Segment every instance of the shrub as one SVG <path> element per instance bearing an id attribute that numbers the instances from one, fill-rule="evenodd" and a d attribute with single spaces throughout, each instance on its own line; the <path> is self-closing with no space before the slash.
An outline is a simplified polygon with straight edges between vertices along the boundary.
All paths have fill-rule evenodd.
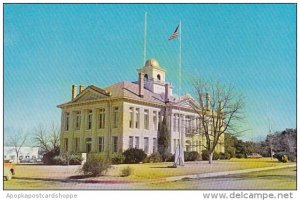
<path id="1" fill-rule="evenodd" d="M 184 160 L 187 161 L 195 161 L 200 160 L 200 155 L 199 153 L 195 151 L 190 151 L 192 152 L 184 152 Z"/>
<path id="2" fill-rule="evenodd" d="M 218 160 L 220 157 L 219 153 L 215 152 L 213 152 L 213 160 Z"/>
<path id="3" fill-rule="evenodd" d="M 289 162 L 288 161 L 288 156 L 287 155 L 283 155 L 281 159 L 283 163 Z"/>
<path id="4" fill-rule="evenodd" d="M 70 156 L 69 165 L 81 165 L 81 164 L 83 160 L 82 156 L 79 154 L 73 154 Z"/>
<path id="5" fill-rule="evenodd" d="M 209 155 L 207 150 L 202 150 L 202 155 L 201 153 L 202 160 L 209 160 Z"/>
<path id="6" fill-rule="evenodd" d="M 59 149 L 54 149 L 56 150 L 52 150 L 48 152 L 43 155 L 42 162 L 47 165 L 53 165 L 55 164 L 54 157 L 59 155 Z"/>
<path id="7" fill-rule="evenodd" d="M 163 160 L 161 155 L 157 152 L 153 153 L 149 156 L 147 157 L 146 158 L 144 161 L 145 162 L 155 163 L 162 162 L 162 160 Z"/>
<path id="8" fill-rule="evenodd" d="M 244 154 L 238 153 L 240 154 L 236 154 L 236 158 L 244 158 L 245 157 Z"/>
<path id="9" fill-rule="evenodd" d="M 105 159 L 99 156 L 93 156 L 95 155 L 91 156 L 90 156 L 84 164 L 82 168 L 82 172 L 86 175 L 97 176 L 99 176 L 107 172 L 107 171 L 111 166 L 111 162 L 107 159 Z"/>
<path id="10" fill-rule="evenodd" d="M 122 177 L 126 177 L 132 174 L 133 170 L 131 167 L 127 166 L 128 167 L 125 167 L 122 169 L 121 170 L 120 176 Z"/>
<path id="11" fill-rule="evenodd" d="M 170 153 L 166 155 L 166 157 L 165 161 L 168 162 L 174 162 L 175 160 L 175 154 L 172 154 Z"/>
<path id="12" fill-rule="evenodd" d="M 293 153 L 292 152 L 289 156 L 289 160 L 293 162 L 296 162 L 296 155 Z"/>
<path id="13" fill-rule="evenodd" d="M 202 156 L 201 154 L 202 157 L 202 160 L 209 160 L 209 154 L 207 150 L 203 150 L 202 152 Z M 219 153 L 215 152 L 213 152 L 213 160 L 218 160 L 220 158 Z"/>
<path id="14" fill-rule="evenodd" d="M 67 161 L 64 157 L 63 159 L 63 156 L 59 155 L 60 156 L 55 156 L 53 159 L 53 164 L 58 165 L 67 165 Z"/>
<path id="15" fill-rule="evenodd" d="M 120 153 L 116 153 L 112 155 L 111 160 L 112 164 L 122 164 L 124 162 L 125 158 L 126 157 L 122 154 Z"/>
<path id="16" fill-rule="evenodd" d="M 219 153 L 219 159 L 222 160 L 227 160 L 228 158 L 228 161 L 231 157 L 232 156 L 228 153 Z"/>
<path id="17" fill-rule="evenodd" d="M 141 162 L 145 159 L 147 155 L 145 154 L 143 150 L 134 148 L 130 148 L 123 152 L 123 154 L 125 157 L 124 163 L 130 164 L 131 163 L 137 163 Z"/>
<path id="18" fill-rule="evenodd" d="M 289 159 L 290 155 L 288 153 L 284 152 L 281 152 L 274 154 L 274 157 L 278 159 L 277 160 L 280 162 L 282 162 L 286 163 Z"/>
<path id="19" fill-rule="evenodd" d="M 81 165 L 81 164 L 83 160 L 84 159 L 80 156 L 82 155 L 70 154 L 72 155 L 66 154 L 61 154 L 63 155 L 55 156 L 53 159 L 53 164 L 58 165 Z"/>

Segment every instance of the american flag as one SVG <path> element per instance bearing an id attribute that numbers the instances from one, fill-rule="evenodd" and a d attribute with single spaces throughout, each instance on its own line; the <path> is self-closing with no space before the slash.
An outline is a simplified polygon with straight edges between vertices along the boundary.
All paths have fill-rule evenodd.
<path id="1" fill-rule="evenodd" d="M 173 33 L 169 38 L 168 40 L 171 40 L 177 37 L 178 36 L 178 32 L 179 24 Z"/>

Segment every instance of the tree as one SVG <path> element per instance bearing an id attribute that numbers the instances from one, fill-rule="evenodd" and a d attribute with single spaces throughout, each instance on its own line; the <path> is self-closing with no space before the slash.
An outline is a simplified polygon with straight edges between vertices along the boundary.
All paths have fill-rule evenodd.
<path id="1" fill-rule="evenodd" d="M 200 120 L 200 125 L 199 130 L 202 130 L 202 134 L 205 136 L 206 142 L 204 146 L 208 152 L 209 156 L 209 163 L 212 164 L 213 153 L 216 147 L 219 142 L 221 136 L 225 133 L 230 133 L 234 134 L 238 133 L 238 126 L 236 122 L 240 121 L 243 117 L 241 110 L 244 106 L 243 96 L 234 91 L 234 86 L 223 86 L 218 82 L 214 83 L 197 80 L 194 83 L 195 92 L 197 92 L 198 102 L 199 102 L 197 106 L 191 106 L 196 112 L 199 116 Z M 203 98 L 204 93 L 206 96 L 206 102 L 204 105 Z"/>
<path id="2" fill-rule="evenodd" d="M 169 139 L 170 140 L 168 128 L 166 119 L 167 117 L 166 110 L 165 108 L 164 116 L 162 122 L 159 123 L 159 127 L 158 144 L 158 151 L 162 157 L 164 161 L 165 161 L 167 157 L 169 144 L 170 143 Z"/>
<path id="3" fill-rule="evenodd" d="M 224 143 L 225 153 L 229 154 L 231 158 L 234 157 L 235 157 L 236 153 L 236 149 L 237 139 L 238 141 L 237 137 L 231 134 L 227 133 L 225 133 L 224 136 Z"/>
<path id="4" fill-rule="evenodd" d="M 52 125 L 50 129 L 50 132 L 46 132 L 48 131 L 41 125 L 40 125 L 36 128 L 34 132 L 35 132 L 34 139 L 36 143 L 36 146 L 40 147 L 44 153 L 46 153 L 54 150 L 54 151 L 59 149 L 60 142 L 59 140 L 60 136 L 60 132 L 58 128 L 53 124 Z"/>
<path id="5" fill-rule="evenodd" d="M 60 147 L 59 149 L 60 142 L 59 137 L 60 139 L 60 132 L 58 128 L 53 124 L 52 125 L 49 132 L 41 125 L 38 126 L 35 130 L 34 140 L 36 144 L 37 147 L 41 148 L 44 155 L 43 156 L 43 160 L 44 164 L 53 164 L 54 162 L 53 158 L 56 156 L 58 156 L 60 152 Z"/>
<path id="6" fill-rule="evenodd" d="M 16 153 L 17 159 L 17 163 L 19 163 L 19 156 L 21 148 L 23 147 L 27 139 L 27 135 L 25 134 L 20 130 L 19 129 L 18 133 L 16 133 L 12 135 L 9 136 L 8 141 L 8 145 L 12 147 L 12 150 Z"/>

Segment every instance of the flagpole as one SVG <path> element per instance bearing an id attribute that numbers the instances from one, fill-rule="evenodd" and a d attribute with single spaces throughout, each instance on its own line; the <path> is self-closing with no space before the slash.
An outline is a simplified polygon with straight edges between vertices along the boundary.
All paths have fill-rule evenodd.
<path id="1" fill-rule="evenodd" d="M 182 32 L 182 27 L 181 27 L 182 25 L 180 20 L 179 27 L 179 89 L 180 101 L 181 99 L 181 94 L 182 74 L 181 75 L 182 71 L 182 34 L 181 30 Z M 179 134 L 180 140 L 179 157 L 181 160 L 180 165 L 184 165 L 184 160 L 183 156 L 185 155 L 181 155 L 183 152 L 183 135 L 181 130 L 180 129 Z M 179 111 L 180 113 L 180 109 L 179 107 Z"/>
<path id="2" fill-rule="evenodd" d="M 146 58 L 147 54 L 146 56 L 147 51 L 146 53 L 147 41 L 147 12 L 145 12 L 145 15 L 144 20 L 145 18 L 144 25 L 144 60 L 143 65 L 144 65 L 146 61 Z"/>

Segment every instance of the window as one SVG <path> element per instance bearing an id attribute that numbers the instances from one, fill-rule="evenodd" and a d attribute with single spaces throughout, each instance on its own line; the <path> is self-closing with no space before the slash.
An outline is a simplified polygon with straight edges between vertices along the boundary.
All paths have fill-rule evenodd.
<path id="1" fill-rule="evenodd" d="M 153 153 L 157 152 L 157 139 L 155 138 L 153 138 Z"/>
<path id="2" fill-rule="evenodd" d="M 92 127 L 92 112 L 90 109 L 88 112 L 88 116 L 87 129 L 91 129 Z"/>
<path id="3" fill-rule="evenodd" d="M 119 118 L 119 108 L 118 107 L 114 107 L 113 120 L 115 121 L 113 122 L 114 128 L 118 128 Z"/>
<path id="4" fill-rule="evenodd" d="M 159 73 L 157 76 L 157 78 L 160 82 L 161 78 L 160 74 Z"/>
<path id="5" fill-rule="evenodd" d="M 86 151 L 87 153 L 91 152 L 92 146 L 92 138 L 86 138 Z"/>
<path id="6" fill-rule="evenodd" d="M 158 126 L 157 123 L 157 111 L 153 111 L 153 120 L 154 130 L 156 131 L 158 127 L 156 126 Z"/>
<path id="7" fill-rule="evenodd" d="M 113 142 L 112 149 L 113 147 L 113 152 L 117 152 L 118 150 L 118 137 L 117 136 L 113 136 Z"/>
<path id="8" fill-rule="evenodd" d="M 65 151 L 68 151 L 68 138 L 64 138 L 64 147 Z"/>
<path id="9" fill-rule="evenodd" d="M 149 129 L 149 110 L 144 110 L 144 129 Z"/>
<path id="10" fill-rule="evenodd" d="M 176 131 L 176 126 L 177 118 L 176 114 L 174 114 L 173 121 L 173 131 Z"/>
<path id="11" fill-rule="evenodd" d="M 144 80 L 147 81 L 148 79 L 148 75 L 146 73 L 144 76 Z"/>
<path id="12" fill-rule="evenodd" d="M 134 113 L 134 109 L 135 108 L 131 107 L 129 109 L 130 118 L 129 123 L 129 127 L 132 128 L 133 128 L 133 123 Z"/>
<path id="13" fill-rule="evenodd" d="M 174 150 L 174 154 L 176 151 L 176 147 L 177 149 L 176 143 L 177 139 L 175 139 L 173 140 Z"/>
<path id="14" fill-rule="evenodd" d="M 104 129 L 105 127 L 105 110 L 106 109 L 102 108 L 100 109 L 99 110 L 99 129 Z"/>
<path id="15" fill-rule="evenodd" d="M 80 150 L 80 138 L 75 138 L 75 152 L 79 152 Z"/>
<path id="16" fill-rule="evenodd" d="M 133 148 L 133 136 L 129 136 L 129 148 Z"/>
<path id="17" fill-rule="evenodd" d="M 81 120 L 81 113 L 79 110 L 77 113 L 76 111 L 75 122 L 75 128 L 76 130 L 80 130 Z"/>
<path id="18" fill-rule="evenodd" d="M 148 137 L 144 137 L 144 151 L 147 155 L 148 154 L 149 148 L 149 138 Z"/>
<path id="19" fill-rule="evenodd" d="M 67 113 L 65 113 L 65 131 L 68 131 L 69 129 L 69 123 L 70 115 L 67 111 Z"/>
<path id="20" fill-rule="evenodd" d="M 176 129 L 179 133 L 180 125 L 180 117 L 178 113 L 177 118 L 177 124 L 176 122 L 177 126 L 177 129 Z"/>
<path id="21" fill-rule="evenodd" d="M 104 137 L 99 137 L 98 146 L 98 150 L 99 152 L 103 152 L 104 150 Z"/>
<path id="22" fill-rule="evenodd" d="M 136 108 L 136 113 L 135 124 L 135 128 L 139 128 L 139 120 L 140 112 L 139 114 L 140 110 L 139 108 Z"/>
<path id="23" fill-rule="evenodd" d="M 139 147 L 139 137 L 135 137 L 135 148 L 138 149 Z"/>

